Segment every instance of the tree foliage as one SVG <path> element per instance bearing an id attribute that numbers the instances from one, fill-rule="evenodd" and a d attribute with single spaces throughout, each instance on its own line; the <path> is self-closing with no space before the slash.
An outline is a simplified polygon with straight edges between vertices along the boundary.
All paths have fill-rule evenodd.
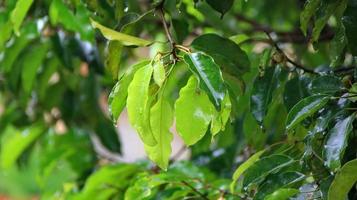
<path id="1" fill-rule="evenodd" d="M 149 1 L 119 0 L 6 0 L 0 3 L 0 192 L 10 196 L 40 197 L 46 199 L 254 199 L 278 200 L 282 199 L 356 199 L 357 143 L 356 125 L 357 77 L 356 59 L 357 53 L 357 0 L 351 0 L 155 0 Z M 113 154 L 121 154 L 121 146 L 116 128 L 117 120 L 126 107 L 130 123 L 137 132 L 144 145 L 148 160 L 132 163 L 111 160 L 97 153 L 95 140 Z M 192 156 L 186 161 L 178 161 L 171 148 L 174 127 Z M 107 102 L 108 108 L 103 108 L 103 99 Z"/>

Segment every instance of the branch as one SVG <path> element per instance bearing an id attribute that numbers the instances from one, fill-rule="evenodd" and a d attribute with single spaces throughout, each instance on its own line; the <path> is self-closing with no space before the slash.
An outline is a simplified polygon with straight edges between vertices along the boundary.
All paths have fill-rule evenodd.
<path id="1" fill-rule="evenodd" d="M 205 195 L 199 191 L 194 187 L 187 182 L 186 181 L 182 181 L 183 184 L 190 188 L 193 192 L 197 194 L 201 197 L 203 198 L 201 199 L 208 200 L 209 200 L 206 195 Z"/>

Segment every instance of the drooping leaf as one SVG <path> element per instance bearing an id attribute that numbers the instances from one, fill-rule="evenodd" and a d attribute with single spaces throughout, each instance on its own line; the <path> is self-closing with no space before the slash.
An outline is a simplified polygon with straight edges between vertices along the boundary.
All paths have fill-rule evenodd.
<path id="1" fill-rule="evenodd" d="M 214 9 L 220 13 L 221 13 L 221 18 L 223 18 L 224 14 L 232 7 L 234 0 L 223 0 L 225 1 L 217 0 L 206 0 L 209 5 Z"/>
<path id="2" fill-rule="evenodd" d="M 325 95 L 314 95 L 309 97 L 308 97 L 300 101 L 292 108 L 288 114 L 286 123 L 286 127 L 288 130 L 292 129 L 302 121 L 313 114 L 321 108 L 329 101 L 330 97 Z"/>
<path id="3" fill-rule="evenodd" d="M 309 82 L 310 82 L 308 78 L 303 76 L 297 76 L 288 81 L 287 82 L 285 85 L 283 97 L 284 97 L 284 103 L 288 111 L 297 103 L 304 98 L 309 94 L 308 90 L 308 86 Z"/>
<path id="4" fill-rule="evenodd" d="M 149 86 L 153 71 L 152 66 L 149 64 L 137 70 L 128 88 L 127 107 L 129 120 L 132 126 L 136 129 L 141 139 L 145 144 L 149 146 L 153 146 L 157 144 L 150 127 L 150 121 L 148 120 L 146 115 L 150 109 L 149 98 Z"/>
<path id="5" fill-rule="evenodd" d="M 128 46 L 147 46 L 151 44 L 153 42 L 129 35 L 119 32 L 116 31 L 106 27 L 91 19 L 91 23 L 93 27 L 94 28 L 98 28 L 106 39 L 113 41 L 113 40 L 121 42 L 123 45 Z"/>
<path id="6" fill-rule="evenodd" d="M 234 42 L 229 39 L 220 36 L 216 34 L 205 34 L 196 38 L 191 44 L 192 47 L 197 50 L 202 51 L 211 56 L 218 65 L 226 72 L 236 77 L 241 77 L 244 73 L 249 71 L 250 62 L 246 53 Z"/>
<path id="7" fill-rule="evenodd" d="M 16 6 L 14 9 L 11 13 L 11 18 L 10 18 L 13 25 L 13 28 L 16 35 L 20 35 L 19 29 L 25 17 L 33 2 L 33 0 L 19 0 L 16 2 Z"/>
<path id="8" fill-rule="evenodd" d="M 312 17 L 315 13 L 319 6 L 321 2 L 321 0 L 309 0 L 307 1 L 306 1 L 304 9 L 301 13 L 300 16 L 300 27 L 305 36 L 306 34 L 309 22 Z"/>
<path id="9" fill-rule="evenodd" d="M 331 51 L 330 55 L 331 59 L 331 63 L 330 66 L 333 67 L 337 67 L 342 65 L 345 57 L 344 55 L 345 51 L 344 50 L 347 44 L 347 39 L 345 33 L 345 28 L 343 24 L 341 22 L 338 27 L 334 37 L 331 42 Z"/>
<path id="10" fill-rule="evenodd" d="M 150 123 L 153 134 L 157 142 L 156 146 L 145 146 L 145 149 L 150 159 L 158 165 L 161 169 L 166 170 L 168 165 L 171 152 L 171 142 L 173 138 L 172 134 L 169 130 L 172 124 L 174 115 L 172 109 L 170 105 L 166 100 L 161 97 L 157 102 L 151 109 L 150 114 Z"/>
<path id="11" fill-rule="evenodd" d="M 199 81 L 201 88 L 206 91 L 208 96 L 215 106 L 217 110 L 221 110 L 221 104 L 224 98 L 226 91 L 226 89 L 223 81 L 222 74 L 219 68 L 212 58 L 202 53 L 194 53 L 190 54 L 186 54 L 183 58 L 191 70 L 195 75 Z"/>
<path id="12" fill-rule="evenodd" d="M 277 190 L 271 194 L 266 196 L 264 199 L 265 200 L 287 200 L 295 195 L 299 193 L 299 191 L 298 189 L 288 188 L 282 188 Z"/>
<path id="13" fill-rule="evenodd" d="M 102 116 L 103 117 L 97 117 L 101 119 L 99 119 L 95 127 L 95 133 L 99 140 L 102 145 L 108 150 L 115 153 L 121 153 L 121 145 L 119 141 L 119 137 L 116 129 L 115 126 L 112 125 L 111 120 L 107 119 Z"/>
<path id="14" fill-rule="evenodd" d="M 3 168 L 8 168 L 12 167 L 15 163 L 16 161 L 26 149 L 27 148 L 44 132 L 44 126 L 38 123 L 23 130 L 18 130 L 11 126 L 8 126 L 5 130 L 4 134 L 1 139 L 0 163 Z"/>
<path id="15" fill-rule="evenodd" d="M 108 101 L 109 108 L 109 112 L 115 124 L 120 115 L 126 104 L 126 100 L 128 95 L 128 88 L 137 70 L 149 64 L 151 62 L 147 60 L 144 60 L 130 67 L 129 68 L 127 72 L 123 75 L 113 88 L 109 96 Z"/>
<path id="16" fill-rule="evenodd" d="M 260 157 L 265 151 L 266 150 L 262 150 L 260 151 L 259 151 L 253 155 L 238 167 L 235 171 L 232 178 L 233 179 L 231 184 L 230 187 L 231 192 L 234 192 L 236 182 L 245 171 L 249 168 L 256 162 L 258 161 Z"/>
<path id="17" fill-rule="evenodd" d="M 349 135 L 351 132 L 353 128 L 352 124 L 355 118 L 355 115 L 350 115 L 349 117 L 343 118 L 337 118 L 335 124 L 333 128 L 329 130 L 328 134 L 324 148 L 324 157 L 326 161 L 326 165 L 333 171 L 336 171 L 341 165 L 341 160 L 343 157 L 347 144 Z"/>
<path id="18" fill-rule="evenodd" d="M 267 177 L 265 181 L 262 185 L 258 187 L 258 191 L 254 198 L 255 199 L 263 199 L 267 196 L 271 194 L 275 191 L 280 189 L 281 188 L 285 188 L 294 187 L 294 184 L 298 184 L 297 183 L 302 181 L 305 177 L 305 175 L 298 172 L 290 171 L 281 173 L 273 174 L 272 174 Z"/>
<path id="19" fill-rule="evenodd" d="M 117 80 L 118 78 L 119 68 L 122 51 L 123 45 L 118 41 L 109 41 L 107 44 L 106 50 L 105 61 L 105 66 L 112 76 L 113 80 Z"/>
<path id="20" fill-rule="evenodd" d="M 315 79 L 311 82 L 311 92 L 314 94 L 330 94 L 332 95 L 338 91 L 340 91 L 343 87 L 342 83 L 338 77 L 330 75 L 326 75 L 328 76 L 320 76 Z"/>
<path id="21" fill-rule="evenodd" d="M 287 156 L 283 155 L 272 155 L 263 158 L 257 161 L 244 172 L 243 186 L 246 187 L 252 184 L 254 184 L 260 181 L 268 175 L 272 173 L 277 171 L 283 167 L 284 167 L 293 163 L 293 159 Z"/>
<path id="22" fill-rule="evenodd" d="M 251 111 L 255 119 L 261 124 L 263 123 L 263 120 L 267 112 L 269 104 L 271 103 L 273 94 L 278 85 L 278 76 L 280 72 L 280 71 L 279 67 L 270 67 L 266 69 L 264 76 L 260 77 L 258 77 L 254 80 L 250 103 Z"/>
<path id="23" fill-rule="evenodd" d="M 355 159 L 353 160 L 348 162 L 344 165 L 343 165 L 341 169 L 336 175 L 329 189 L 328 194 L 328 200 L 343 200 L 347 199 L 347 194 L 356 183 L 357 181 L 357 160 Z"/>
<path id="24" fill-rule="evenodd" d="M 192 145 L 199 141 L 204 136 L 213 117 L 214 111 L 215 111 L 214 107 L 207 96 L 204 91 L 199 89 L 197 80 L 195 77 L 191 77 L 188 81 L 187 85 L 180 90 L 180 95 L 175 104 L 175 108 L 176 126 L 178 132 L 181 137 L 186 145 Z"/>
<path id="25" fill-rule="evenodd" d="M 345 32 L 347 37 L 347 45 L 350 50 L 351 53 L 355 56 L 357 56 L 357 15 L 356 11 L 357 7 L 356 1 L 349 1 L 349 3 L 343 15 L 342 21 L 345 28 Z"/>

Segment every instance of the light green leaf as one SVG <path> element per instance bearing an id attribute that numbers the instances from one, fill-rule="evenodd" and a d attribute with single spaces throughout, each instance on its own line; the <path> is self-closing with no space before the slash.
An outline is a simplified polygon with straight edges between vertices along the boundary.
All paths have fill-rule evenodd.
<path id="1" fill-rule="evenodd" d="M 142 140 L 146 145 L 153 146 L 157 144 L 150 127 L 150 122 L 147 118 L 146 114 L 149 114 L 150 109 L 149 94 L 149 86 L 153 70 L 152 66 L 149 64 L 139 69 L 138 69 L 133 78 L 133 79 L 128 88 L 127 106 L 129 119 L 131 125 L 135 128 L 139 135 Z"/>
<path id="2" fill-rule="evenodd" d="M 11 13 L 11 14 L 10 18 L 13 25 L 13 28 L 16 35 L 20 35 L 19 29 L 25 17 L 33 2 L 33 0 L 18 0 L 14 9 Z"/>
<path id="3" fill-rule="evenodd" d="M 164 66 L 161 61 L 158 61 L 153 64 L 153 77 L 156 84 L 160 87 L 161 87 L 166 78 L 165 70 Z"/>
<path id="4" fill-rule="evenodd" d="M 199 81 L 201 88 L 206 91 L 207 95 L 214 104 L 217 110 L 221 110 L 221 102 L 223 101 L 226 91 L 224 83 L 221 72 L 218 65 L 214 62 L 212 58 L 200 52 L 197 53 L 187 54 L 183 57 L 185 61 L 191 70 L 195 75 Z"/>
<path id="5" fill-rule="evenodd" d="M 192 145 L 202 139 L 206 132 L 209 124 L 213 117 L 215 109 L 207 96 L 202 89 L 201 91 L 198 87 L 197 79 L 195 77 L 191 77 L 188 81 L 187 85 L 181 89 L 179 97 L 175 104 L 175 108 L 176 124 L 177 130 L 186 145 Z"/>
<path id="6" fill-rule="evenodd" d="M 128 95 L 128 88 L 137 70 L 149 64 L 151 62 L 147 60 L 145 60 L 133 65 L 129 67 L 128 71 L 123 75 L 113 88 L 109 96 L 108 101 L 109 108 L 109 112 L 113 121 L 114 121 L 115 124 L 120 115 L 126 104 L 126 100 Z"/>
<path id="7" fill-rule="evenodd" d="M 287 200 L 295 195 L 299 193 L 299 191 L 298 189 L 288 188 L 282 188 L 277 190 L 271 194 L 265 197 L 264 200 Z"/>
<path id="8" fill-rule="evenodd" d="M 225 126 L 227 122 L 229 119 L 232 107 L 232 106 L 228 92 L 227 93 L 224 98 L 221 105 L 222 107 L 220 111 L 216 111 L 214 115 L 213 119 L 211 123 L 210 130 L 213 137 L 218 133 L 225 130 Z"/>
<path id="9" fill-rule="evenodd" d="M 38 70 L 41 65 L 47 54 L 48 45 L 46 44 L 41 44 L 31 48 L 33 49 L 29 52 L 22 58 L 23 60 L 22 79 L 22 84 L 23 88 L 26 93 L 30 93 L 34 83 Z"/>
<path id="10" fill-rule="evenodd" d="M 286 128 L 289 130 L 293 128 L 297 125 L 302 121 L 316 112 L 321 108 L 329 101 L 330 97 L 325 95 L 315 95 L 308 97 L 300 101 L 292 108 L 288 114 L 286 124 Z"/>
<path id="11" fill-rule="evenodd" d="M 13 166 L 17 160 L 25 150 L 28 147 L 44 132 L 44 128 L 42 124 L 34 124 L 34 125 L 23 130 L 22 131 L 14 128 L 15 127 L 9 126 L 7 127 L 2 138 L 1 142 L 0 161 L 2 167 L 5 168 L 9 168 Z"/>
<path id="12" fill-rule="evenodd" d="M 330 129 L 327 137 L 323 152 L 326 162 L 325 164 L 333 171 L 335 171 L 340 167 L 341 163 L 341 159 L 343 158 L 344 152 L 347 146 L 349 135 L 351 132 L 353 128 L 352 124 L 355 118 L 354 114 L 350 116 L 345 118 L 338 118 L 336 119 L 336 123 L 332 129 Z"/>
<path id="13" fill-rule="evenodd" d="M 357 160 L 355 159 L 354 160 L 347 162 L 345 165 L 344 164 L 340 170 L 336 175 L 331 185 L 330 186 L 328 193 L 328 200 L 343 200 L 347 199 L 347 194 L 356 183 L 357 181 Z"/>
<path id="14" fill-rule="evenodd" d="M 257 152 L 248 159 L 237 168 L 234 173 L 232 179 L 233 179 L 231 184 L 230 187 L 231 192 L 234 192 L 236 182 L 244 172 L 256 162 L 258 161 L 260 157 L 265 151 L 266 150 L 262 150 Z"/>
<path id="15" fill-rule="evenodd" d="M 105 55 L 105 66 L 112 76 L 113 80 L 117 80 L 118 78 L 119 69 L 120 61 L 122 53 L 123 46 L 120 42 L 116 41 L 109 41 L 107 44 Z"/>
<path id="16" fill-rule="evenodd" d="M 113 41 L 113 40 L 122 42 L 123 45 L 128 46 L 147 46 L 153 43 L 152 42 L 147 40 L 146 40 L 116 31 L 106 27 L 91 19 L 91 23 L 93 27 L 94 28 L 98 28 L 106 39 Z"/>
<path id="17" fill-rule="evenodd" d="M 158 165 L 161 169 L 166 170 L 168 165 L 171 152 L 171 142 L 173 138 L 172 134 L 169 130 L 173 122 L 173 112 L 169 102 L 162 98 L 160 98 L 155 105 L 151 108 L 150 115 L 150 121 L 151 129 L 155 138 L 158 143 L 154 146 L 149 146 L 145 145 L 145 149 L 150 159 Z"/>

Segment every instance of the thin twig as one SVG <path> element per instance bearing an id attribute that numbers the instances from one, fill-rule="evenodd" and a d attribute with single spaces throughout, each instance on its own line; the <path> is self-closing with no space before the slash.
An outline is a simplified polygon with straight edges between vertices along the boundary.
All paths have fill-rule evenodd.
<path id="1" fill-rule="evenodd" d="M 187 182 L 185 181 L 181 181 L 182 183 L 188 187 L 194 192 L 204 199 L 207 200 L 209 200 L 206 195 L 197 190 L 196 188 L 191 185 Z"/>

